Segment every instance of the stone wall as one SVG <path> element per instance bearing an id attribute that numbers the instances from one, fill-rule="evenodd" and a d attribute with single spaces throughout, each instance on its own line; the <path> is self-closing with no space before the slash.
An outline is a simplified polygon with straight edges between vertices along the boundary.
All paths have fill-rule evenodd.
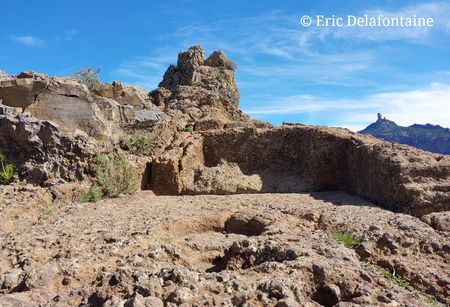
<path id="1" fill-rule="evenodd" d="M 450 157 L 432 154 L 406 146 L 381 141 L 374 138 L 356 134 L 344 129 L 306 126 L 296 126 L 270 129 L 233 129 L 221 131 L 212 131 L 192 136 L 153 162 L 152 179 L 152 189 L 159 194 L 221 194 L 275 192 L 299 192 L 333 190 L 343 190 L 360 195 L 390 209 L 420 215 L 435 211 L 448 210 L 450 205 L 449 185 L 450 181 Z"/>

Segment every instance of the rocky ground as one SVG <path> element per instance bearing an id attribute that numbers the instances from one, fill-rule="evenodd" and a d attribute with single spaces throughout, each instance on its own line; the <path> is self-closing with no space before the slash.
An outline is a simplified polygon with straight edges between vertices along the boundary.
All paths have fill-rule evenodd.
<path id="1" fill-rule="evenodd" d="M 156 196 L 151 192 L 142 191 L 134 195 L 101 201 L 95 204 L 82 204 L 58 201 L 48 190 L 25 185 L 2 187 L 0 238 L 0 306 L 301 306 L 443 306 L 450 303 L 450 243 L 448 232 L 450 220 L 448 212 L 435 213 L 419 218 L 382 209 L 363 199 L 341 192 L 328 192 L 301 194 L 263 194 L 220 196 Z M 354 235 L 360 238 L 346 246 L 335 237 L 340 232 Z"/>
<path id="2" fill-rule="evenodd" d="M 16 75 L 0 74 L 0 150 L 2 162 L 15 171 L 9 174 L 0 167 L 0 207 L 0 306 L 271 306 L 443 306 L 450 303 L 450 156 L 436 154 L 354 133 L 346 129 L 292 124 L 277 126 L 251 119 L 239 109 L 239 92 L 234 78 L 236 64 L 219 51 L 206 57 L 200 45 L 179 53 L 176 65 L 170 65 L 157 88 L 151 91 L 116 81 L 93 87 L 77 77 L 55 77 L 30 71 Z M 105 199 L 97 203 L 78 203 L 88 197 L 115 197 L 121 193 L 122 197 Z"/>

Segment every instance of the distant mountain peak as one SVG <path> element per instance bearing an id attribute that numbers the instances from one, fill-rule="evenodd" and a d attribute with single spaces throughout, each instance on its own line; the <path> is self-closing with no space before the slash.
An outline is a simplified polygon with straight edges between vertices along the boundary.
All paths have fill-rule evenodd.
<path id="1" fill-rule="evenodd" d="M 358 131 L 363 134 L 369 134 L 373 136 L 384 140 L 391 141 L 416 147 L 425 150 L 437 153 L 446 154 L 450 154 L 450 129 L 428 123 L 424 125 L 420 124 L 414 124 L 408 127 L 399 126 L 393 121 L 386 119 L 381 113 L 377 113 L 377 121 L 371 124 L 363 130 Z"/>

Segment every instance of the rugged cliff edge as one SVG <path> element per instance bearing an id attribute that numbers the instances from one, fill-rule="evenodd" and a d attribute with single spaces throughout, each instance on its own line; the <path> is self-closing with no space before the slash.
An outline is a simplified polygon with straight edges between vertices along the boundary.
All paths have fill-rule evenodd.
<path id="1" fill-rule="evenodd" d="M 0 306 L 32 306 L 37 304 L 53 306 L 208 306 L 299 306 L 410 305 L 450 303 L 449 243 L 450 213 L 450 156 L 431 153 L 338 128 L 297 125 L 274 126 L 252 119 L 239 110 L 239 95 L 234 76 L 235 64 L 221 52 L 214 52 L 205 59 L 203 48 L 194 46 L 178 55 L 178 64 L 169 66 L 159 86 L 149 93 L 142 88 L 115 81 L 91 90 L 72 77 L 54 77 L 27 71 L 16 76 L 0 75 L 0 150 L 17 171 L 12 184 L 0 186 Z M 104 200 L 95 204 L 79 204 L 80 192 L 94 181 L 92 163 L 100 154 L 118 152 L 137 168 L 135 188 L 143 190 L 134 195 Z M 149 150 L 136 152 L 126 139 L 150 140 Z"/>

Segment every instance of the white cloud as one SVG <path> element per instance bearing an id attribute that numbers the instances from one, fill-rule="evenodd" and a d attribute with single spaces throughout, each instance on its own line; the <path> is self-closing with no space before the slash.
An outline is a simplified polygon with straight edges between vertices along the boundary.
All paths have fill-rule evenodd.
<path id="1" fill-rule="evenodd" d="M 36 37 L 30 35 L 20 36 L 15 36 L 13 35 L 9 37 L 14 41 L 16 42 L 27 46 L 31 46 L 36 47 L 43 46 L 45 45 L 45 41 Z"/>
<path id="2" fill-rule="evenodd" d="M 442 31 L 446 32 L 450 30 L 448 18 L 450 11 L 450 4 L 441 2 L 432 2 L 428 3 L 421 3 L 400 8 L 396 10 L 373 9 L 361 11 L 357 16 L 361 16 L 366 15 L 370 17 L 376 17 L 380 15 L 389 18 L 397 18 L 401 17 L 408 18 L 412 18 L 415 16 L 425 18 L 433 18 L 434 22 L 433 26 L 407 27 L 352 27 L 334 28 L 326 34 L 339 38 L 350 40 L 358 39 L 362 40 L 382 42 L 396 40 L 405 40 L 417 43 L 432 43 L 430 36 L 433 32 Z"/>
<path id="3" fill-rule="evenodd" d="M 432 16 L 435 20 L 435 27 L 428 29 L 382 29 L 375 33 L 372 28 L 360 30 L 354 29 L 319 28 L 312 26 L 304 29 L 300 24 L 298 13 L 274 11 L 248 18 L 226 18 L 204 23 L 196 22 L 182 25 L 171 35 L 155 38 L 158 44 L 170 46 L 163 50 L 154 50 L 150 56 L 132 58 L 124 61 L 112 72 L 119 78 L 125 78 L 127 82 L 135 82 L 149 89 L 154 88 L 161 79 L 168 64 L 176 62 L 176 54 L 194 44 L 199 44 L 208 52 L 213 50 L 222 49 L 233 58 L 238 57 L 238 86 L 251 89 L 272 87 L 277 88 L 283 87 L 291 91 L 296 83 L 303 87 L 310 84 L 329 85 L 343 87 L 377 88 L 378 91 L 386 91 L 383 86 L 390 88 L 401 87 L 407 84 L 416 84 L 422 80 L 426 82 L 430 80 L 414 71 L 414 67 L 403 68 L 395 64 L 393 59 L 405 47 L 384 43 L 390 40 L 398 40 L 425 43 L 433 31 L 449 31 L 450 23 L 447 16 L 450 12 L 450 5 L 443 2 L 429 2 L 431 3 L 405 6 L 395 10 L 386 10 L 376 9 L 346 12 L 356 16 L 364 14 L 382 14 L 386 16 L 414 15 L 421 16 Z M 283 103 L 306 97 L 288 96 L 284 98 Z M 323 97 L 311 97 L 321 103 L 325 102 Z M 401 80 L 405 74 L 408 78 L 397 84 L 394 80 Z M 395 82 L 384 81 L 384 74 Z M 433 44 L 440 43 L 440 39 L 432 39 Z M 437 80 L 439 76 L 433 73 L 433 79 Z M 242 99 L 248 101 L 248 97 L 244 94 Z M 351 105 L 356 101 L 346 100 L 349 104 Z M 371 44 L 378 41 L 382 44 Z"/>
<path id="4" fill-rule="evenodd" d="M 361 74 L 366 74 L 375 66 L 376 56 L 371 50 L 365 52 L 350 52 L 345 54 L 313 55 L 292 60 L 286 63 L 268 64 L 262 64 L 246 65 L 240 66 L 240 72 L 261 78 L 268 79 L 272 81 L 278 78 L 289 78 L 303 82 L 311 83 L 346 86 L 350 86 L 373 85 L 367 78 L 361 78 Z"/>
<path id="5" fill-rule="evenodd" d="M 333 114 L 333 118 L 330 122 L 330 125 L 344 127 L 355 130 L 359 130 L 364 128 L 375 119 L 378 112 L 400 125 L 406 126 L 416 123 L 423 124 L 427 123 L 438 124 L 445 127 L 450 127 L 450 88 L 450 84 L 436 83 L 432 83 L 428 87 L 416 90 L 392 92 L 383 92 L 374 94 L 358 99 L 330 99 L 309 95 L 299 95 L 281 98 L 280 100 L 272 102 L 266 102 L 261 106 L 252 108 L 248 108 L 244 111 L 259 118 L 269 115 L 282 115 L 305 114 L 317 115 L 320 114 Z"/>
<path id="6" fill-rule="evenodd" d="M 178 28 L 171 36 L 166 36 L 162 39 L 169 41 L 172 45 L 175 40 L 183 49 L 194 43 L 200 43 L 207 50 L 215 50 L 219 48 L 228 52 L 245 57 L 247 56 L 252 57 L 258 54 L 269 55 L 287 59 L 292 59 L 301 51 L 299 47 L 302 43 L 300 37 L 304 31 L 298 23 L 298 16 L 284 14 L 278 11 L 273 11 L 260 15 L 251 17 L 227 18 L 220 19 L 206 23 L 195 23 L 187 24 Z M 233 28 L 233 32 L 228 30 Z"/>
<path id="7" fill-rule="evenodd" d="M 434 21 L 434 27 L 319 27 L 311 26 L 307 28 L 301 26 L 297 15 L 275 11 L 258 16 L 242 18 L 227 18 L 206 24 L 192 24 L 181 28 L 173 35 L 185 43 L 192 42 L 192 38 L 201 42 L 207 42 L 207 48 L 220 46 L 224 49 L 240 55 L 264 54 L 292 60 L 301 56 L 319 54 L 317 46 L 321 44 L 327 45 L 327 40 L 331 38 L 354 42 L 359 40 L 381 42 L 396 40 L 401 40 L 419 43 L 432 43 L 431 34 L 439 32 L 450 32 L 450 4 L 443 2 L 428 2 L 401 7 L 397 9 L 387 10 L 380 8 L 346 12 L 356 16 L 375 16 L 382 15 L 388 17 L 432 17 Z M 227 32 L 231 28 L 236 31 Z"/>

